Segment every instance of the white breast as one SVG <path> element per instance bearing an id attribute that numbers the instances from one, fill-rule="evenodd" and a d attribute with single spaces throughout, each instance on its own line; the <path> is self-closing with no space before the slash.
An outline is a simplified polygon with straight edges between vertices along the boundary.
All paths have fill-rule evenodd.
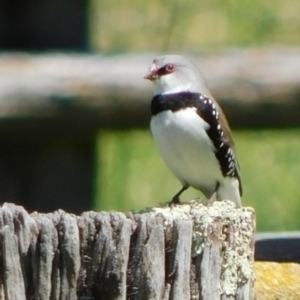
<path id="1" fill-rule="evenodd" d="M 168 111 L 164 111 L 152 117 L 151 122 L 151 130 L 159 151 L 166 164 L 176 177 L 184 184 L 188 184 L 197 189 L 201 190 L 207 198 L 215 191 L 217 181 L 222 181 L 222 175 L 219 164 L 215 156 L 213 143 L 207 135 L 206 131 L 209 127 L 208 123 L 201 119 L 194 108 L 186 108 L 176 112 Z"/>

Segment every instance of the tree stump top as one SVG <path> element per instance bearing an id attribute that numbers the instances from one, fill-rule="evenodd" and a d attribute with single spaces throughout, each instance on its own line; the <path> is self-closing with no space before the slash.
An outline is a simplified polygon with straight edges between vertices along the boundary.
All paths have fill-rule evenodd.
<path id="1" fill-rule="evenodd" d="M 154 213 L 162 214 L 166 221 L 165 225 L 172 226 L 174 220 L 193 220 L 193 231 L 191 255 L 194 257 L 201 255 L 206 247 L 210 247 L 216 241 L 221 244 L 222 254 L 223 258 L 221 268 L 221 278 L 223 278 L 220 288 L 221 292 L 227 295 L 231 295 L 235 294 L 239 285 L 253 279 L 253 260 L 249 259 L 253 254 L 254 241 L 252 236 L 256 233 L 253 224 L 254 210 L 248 207 L 239 209 L 235 209 L 235 204 L 231 201 L 226 201 L 216 202 L 211 206 L 206 206 L 199 202 L 195 201 L 190 203 L 176 206 L 171 208 L 167 207 L 153 209 Z"/>
<path id="2" fill-rule="evenodd" d="M 153 208 L 137 213 L 99 212 L 84 212 L 79 217 L 60 210 L 53 213 L 43 214 L 36 212 L 29 215 L 24 208 L 10 204 L 4 204 L 0 209 L 0 236 L 2 243 L 0 274 L 0 295 L 4 295 L 6 299 L 67 299 L 147 299 L 168 300 L 197 299 L 210 300 L 214 299 L 243 300 L 253 299 L 254 210 L 250 208 L 236 209 L 231 201 L 222 201 L 207 207 L 197 202 L 170 207 Z"/>

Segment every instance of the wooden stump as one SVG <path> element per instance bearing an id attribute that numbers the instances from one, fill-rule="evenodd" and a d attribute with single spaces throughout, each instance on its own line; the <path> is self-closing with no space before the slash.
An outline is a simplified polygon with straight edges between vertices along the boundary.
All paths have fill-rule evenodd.
<path id="1" fill-rule="evenodd" d="M 213 300 L 218 299 L 238 299 L 242 300 L 253 299 L 253 262 L 255 221 L 253 208 L 236 209 L 231 201 L 222 201 L 207 207 L 197 202 L 171 207 L 148 209 L 142 212 L 125 214 L 117 212 L 84 212 L 79 217 L 61 210 L 48 214 L 33 213 L 29 215 L 24 208 L 10 204 L 4 204 L 0 209 L 1 258 L 0 263 L 0 298 L 9 300 L 16 299 L 79 299 L 85 300 L 100 299 L 174 299 L 178 300 L 191 299 Z"/>

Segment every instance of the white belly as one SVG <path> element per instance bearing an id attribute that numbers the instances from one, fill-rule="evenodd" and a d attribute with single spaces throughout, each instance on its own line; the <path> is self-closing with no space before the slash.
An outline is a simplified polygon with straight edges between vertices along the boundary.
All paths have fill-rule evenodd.
<path id="1" fill-rule="evenodd" d="M 193 108 L 187 108 L 174 113 L 171 111 L 164 111 L 152 117 L 151 122 L 151 130 L 159 151 L 166 164 L 176 177 L 184 184 L 188 184 L 197 189 L 201 190 L 206 197 L 210 197 L 215 190 L 217 182 L 221 182 L 223 178 L 218 161 L 215 156 L 213 144 L 205 132 L 210 127 L 205 121 L 201 119 Z"/>

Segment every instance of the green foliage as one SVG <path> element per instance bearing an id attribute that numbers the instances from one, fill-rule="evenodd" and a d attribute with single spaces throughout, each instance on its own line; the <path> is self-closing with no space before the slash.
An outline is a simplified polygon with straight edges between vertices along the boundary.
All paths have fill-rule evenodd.
<path id="1" fill-rule="evenodd" d="M 235 131 L 234 135 L 241 167 L 244 192 L 243 202 L 244 206 L 251 206 L 256 208 L 258 231 L 292 230 L 299 229 L 300 223 L 299 215 L 300 211 L 299 203 L 300 195 L 299 173 L 300 151 L 300 130 L 263 130 L 261 131 Z M 147 206 L 154 206 L 169 201 L 181 186 L 164 164 L 157 151 L 149 131 L 139 131 L 121 132 L 107 131 L 100 133 L 98 145 L 101 161 L 99 161 L 99 174 L 97 182 L 97 210 L 124 210 L 141 209 Z M 183 194 L 182 200 L 187 201 L 202 196 L 200 192 L 191 188 Z"/>
<path id="2" fill-rule="evenodd" d="M 298 181 L 299 175 L 300 147 L 299 130 L 266 130 L 262 131 L 251 131 L 237 132 L 235 136 L 241 165 L 244 185 L 244 204 L 255 207 L 257 216 L 257 225 L 259 230 L 263 231 L 267 230 L 274 231 L 294 230 L 299 229 L 300 223 L 299 215 L 300 211 L 299 203 L 300 195 L 300 186 Z"/>
<path id="3" fill-rule="evenodd" d="M 300 1 L 294 0 L 201 0 L 171 0 L 156 0 L 148 1 L 126 0 L 93 0 L 91 5 L 90 14 L 91 19 L 90 28 L 93 48 L 103 53 L 135 51 L 198 51 L 202 49 L 214 49 L 226 46 L 242 46 L 281 45 L 285 44 L 294 45 L 299 45 L 300 41 L 299 35 L 300 23 L 299 13 L 300 9 Z"/>
<path id="4" fill-rule="evenodd" d="M 300 1 L 292 0 L 189 0 L 154 0 L 150 1 L 124 0 L 93 0 L 90 9 L 90 28 L 92 48 L 103 53 L 151 51 L 158 52 L 199 52 L 199 50 L 217 50 L 224 47 L 249 46 L 299 45 L 300 20 L 299 16 Z M 300 147 L 299 130 L 266 130 L 262 131 L 239 131 L 234 134 L 241 166 L 244 189 L 243 204 L 256 207 L 258 230 L 286 230 L 299 229 L 300 221 L 298 216 L 300 212 L 299 200 L 300 196 L 300 186 L 298 182 Z M 105 210 L 113 209 L 118 210 L 142 209 L 146 206 L 152 206 L 168 201 L 180 189 L 180 184 L 165 166 L 156 150 L 149 131 L 112 132 L 107 131 L 99 133 L 98 153 L 97 208 Z M 183 201 L 199 197 L 200 193 L 190 188 L 183 196 Z"/>

